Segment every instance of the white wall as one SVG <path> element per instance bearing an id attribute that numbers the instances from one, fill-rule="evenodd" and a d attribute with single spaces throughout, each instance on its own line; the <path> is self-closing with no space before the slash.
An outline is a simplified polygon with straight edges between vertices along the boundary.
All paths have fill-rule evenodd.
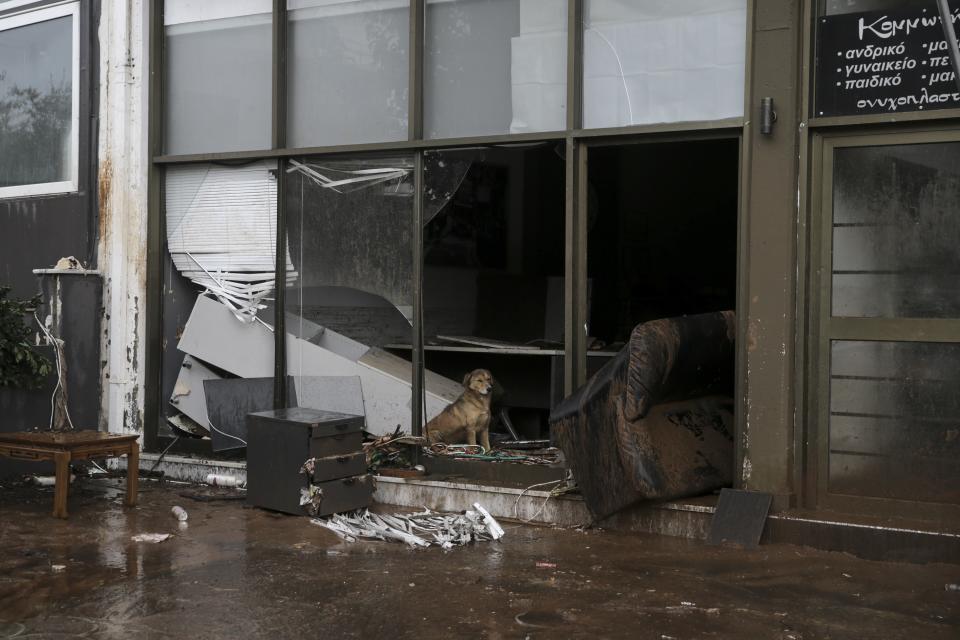
<path id="1" fill-rule="evenodd" d="M 100 220 L 98 252 L 98 262 L 104 274 L 104 311 L 101 353 L 106 362 L 102 370 L 101 427 L 113 432 L 142 432 L 143 420 L 145 347 L 147 227 L 147 178 L 149 163 L 147 139 L 148 35 L 147 3 L 134 0 L 103 0 L 99 27 L 99 105 L 98 174 Z"/>

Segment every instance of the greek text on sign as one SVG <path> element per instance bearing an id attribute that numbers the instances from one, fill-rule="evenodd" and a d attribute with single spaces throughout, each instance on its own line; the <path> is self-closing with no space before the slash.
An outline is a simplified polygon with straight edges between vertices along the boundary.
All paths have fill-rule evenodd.
<path id="1" fill-rule="evenodd" d="M 949 51 L 935 2 L 928 9 L 916 7 L 892 12 L 874 12 L 821 17 L 818 22 L 815 101 L 814 114 L 819 117 L 960 108 L 960 96 L 950 62 Z M 960 22 L 960 8 L 952 9 L 951 18 L 956 26 Z"/>

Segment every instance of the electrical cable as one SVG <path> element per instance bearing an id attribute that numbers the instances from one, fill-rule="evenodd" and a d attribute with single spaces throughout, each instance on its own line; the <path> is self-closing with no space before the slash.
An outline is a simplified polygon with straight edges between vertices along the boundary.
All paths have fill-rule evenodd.
<path id="1" fill-rule="evenodd" d="M 62 385 L 63 377 L 61 358 L 62 349 L 64 342 L 58 338 L 54 337 L 47 327 L 41 322 L 35 309 L 33 315 L 37 323 L 44 335 L 48 343 L 54 345 L 54 353 L 57 370 L 57 382 L 51 396 L 51 412 L 48 426 L 48 430 L 53 430 L 53 421 L 55 412 L 57 392 L 66 388 Z M 71 430 L 76 430 L 68 409 L 66 400 L 63 404 L 64 413 Z"/>
<path id="2" fill-rule="evenodd" d="M 160 464 L 166 454 L 176 443 L 180 439 L 180 435 L 177 435 L 165 449 L 161 453 L 155 462 L 149 470 L 148 475 L 152 474 Z"/>
<path id="3" fill-rule="evenodd" d="M 567 480 L 561 479 L 532 485 L 522 490 L 515 501 L 514 512 L 517 520 L 525 524 L 533 522 L 543 511 L 550 498 L 555 496 L 552 489 L 539 508 L 529 519 L 524 519 L 519 516 L 519 503 L 526 492 L 538 487 L 553 485 L 559 485 Z"/>
<path id="4" fill-rule="evenodd" d="M 211 428 L 218 433 L 229 438 L 236 440 L 240 442 L 245 446 L 247 446 L 247 442 L 241 438 L 237 436 L 224 432 L 216 427 L 213 423 L 214 422 L 207 420 Z"/>

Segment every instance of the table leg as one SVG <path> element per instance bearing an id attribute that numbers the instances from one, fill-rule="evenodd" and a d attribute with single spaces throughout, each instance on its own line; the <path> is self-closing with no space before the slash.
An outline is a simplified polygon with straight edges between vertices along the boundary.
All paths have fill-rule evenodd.
<path id="1" fill-rule="evenodd" d="M 55 469 L 56 474 L 53 517 L 68 518 L 67 502 L 70 480 L 70 469 L 69 465 L 71 457 L 70 452 L 64 451 L 54 453 Z"/>
<path id="2" fill-rule="evenodd" d="M 127 475 L 126 498 L 125 504 L 128 506 L 135 506 L 137 502 L 139 469 L 139 447 L 137 441 L 132 440 L 127 458 Z"/>

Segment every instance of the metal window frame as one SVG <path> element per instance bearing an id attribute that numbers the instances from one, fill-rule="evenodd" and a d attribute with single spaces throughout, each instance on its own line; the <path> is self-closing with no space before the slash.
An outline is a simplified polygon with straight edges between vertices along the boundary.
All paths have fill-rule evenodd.
<path id="1" fill-rule="evenodd" d="M 808 302 L 806 311 L 809 325 L 806 346 L 806 369 L 804 385 L 807 390 L 804 413 L 807 417 L 806 490 L 808 506 L 854 513 L 922 519 L 960 518 L 960 505 L 834 493 L 829 491 L 830 383 L 830 351 L 832 340 L 847 340 L 942 343 L 960 343 L 960 319 L 922 318 L 868 318 L 832 316 L 833 163 L 835 150 L 845 148 L 951 142 L 960 142 L 960 130 L 955 126 L 939 126 L 847 129 L 814 133 L 810 145 L 813 168 L 811 172 L 808 271 L 807 280 Z"/>
<path id="2" fill-rule="evenodd" d="M 79 191 L 79 180 L 80 96 L 81 90 L 80 81 L 80 7 L 80 0 L 70 0 L 70 2 L 47 5 L 9 14 L 0 15 L 0 34 L 5 31 L 67 16 L 72 17 L 71 28 L 71 125 L 68 180 L 0 187 L 0 199 L 75 193 Z M 0 9 L 11 8 L 18 5 L 7 7 L 0 5 Z"/>
<path id="3" fill-rule="evenodd" d="M 151 4 L 150 167 L 150 222 L 148 280 L 148 298 L 156 311 L 148 316 L 146 423 L 155 432 L 159 421 L 161 351 L 159 345 L 162 313 L 161 278 L 163 240 L 161 187 L 163 168 L 169 165 L 208 162 L 224 162 L 276 158 L 282 167 L 286 159 L 303 156 L 341 157 L 383 153 L 412 153 L 414 161 L 414 285 L 413 388 L 412 423 L 415 433 L 423 422 L 423 397 L 422 208 L 423 160 L 425 152 L 462 147 L 537 142 L 559 142 L 565 144 L 565 310 L 564 389 L 567 394 L 586 381 L 586 309 L 587 177 L 588 149 L 593 146 L 663 141 L 698 140 L 715 137 L 741 138 L 741 172 L 748 153 L 742 139 L 750 120 L 751 70 L 754 14 L 759 0 L 746 0 L 744 117 L 705 121 L 692 121 L 592 129 L 583 129 L 583 26 L 586 0 L 567 0 L 567 40 L 566 129 L 557 131 L 430 139 L 424 138 L 424 37 L 427 0 L 410 0 L 409 121 L 407 141 L 286 148 L 286 0 L 274 0 L 272 149 L 172 155 L 162 153 L 163 103 L 163 0 L 148 0 Z M 285 350 L 283 325 L 284 289 L 281 260 L 277 261 L 275 376 L 283 381 Z M 287 234 L 282 190 L 278 185 L 278 256 L 282 255 L 282 240 Z M 738 254 L 745 249 L 744 203 L 742 197 L 738 213 Z M 741 263 L 738 267 L 737 308 L 747 286 Z M 738 353 L 737 388 L 745 389 L 746 372 Z M 285 384 L 275 384 L 275 404 L 285 402 Z M 738 343 L 746 333 L 746 319 L 738 316 Z M 146 441 L 154 449 L 162 443 L 155 433 Z M 737 425 L 743 425 L 743 415 L 738 405 Z"/>

